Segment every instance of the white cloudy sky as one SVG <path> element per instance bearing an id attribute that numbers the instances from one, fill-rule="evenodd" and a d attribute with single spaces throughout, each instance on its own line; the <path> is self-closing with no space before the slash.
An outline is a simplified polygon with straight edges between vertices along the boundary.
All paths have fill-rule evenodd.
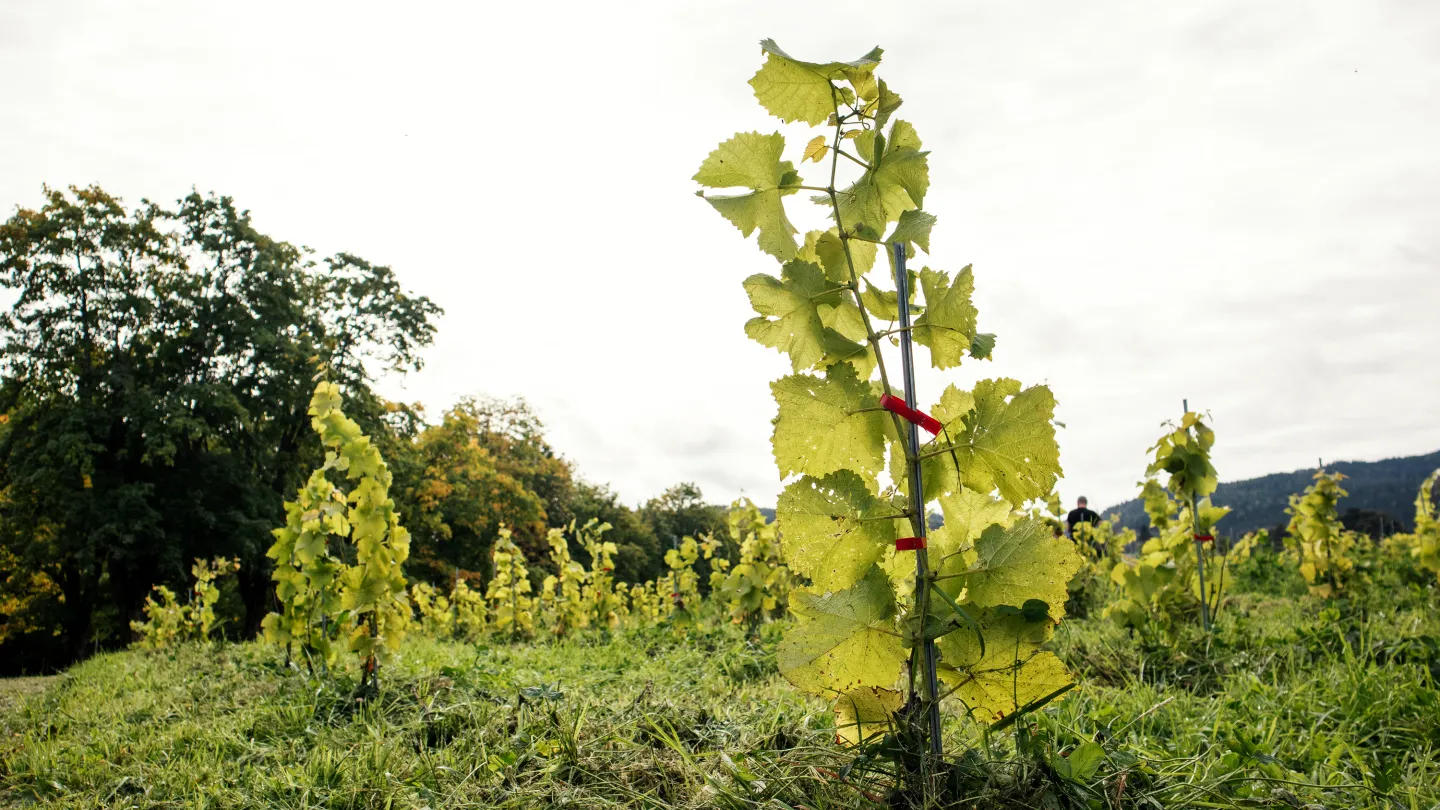
<path id="1" fill-rule="evenodd" d="M 0 2 L 0 206 L 38 204 L 42 185 L 97 184 L 128 199 L 174 200 L 194 187 L 234 196 L 269 234 L 328 252 L 347 250 L 395 267 L 405 281 L 447 308 L 424 372 L 385 384 L 390 395 L 441 409 L 463 394 L 526 395 L 549 424 L 553 441 L 590 479 L 610 482 L 632 503 L 681 480 L 695 480 L 715 502 L 743 492 L 769 504 L 780 486 L 769 453 L 770 381 L 788 368 L 780 356 L 745 340 L 743 278 L 774 265 L 697 198 L 690 177 L 710 148 L 737 130 L 775 130 L 744 84 L 761 61 L 757 40 L 770 35 L 801 59 L 853 59 L 878 43 L 887 50 L 881 75 L 907 99 L 903 112 L 933 149 L 929 209 L 940 217 L 930 264 L 951 270 L 975 263 L 983 328 L 1000 335 L 994 364 L 919 379 L 924 402 L 948 382 L 1002 375 L 1051 384 L 1059 400 L 1066 500 L 1084 491 L 1097 506 L 1130 496 L 1160 421 L 1177 415 L 1182 397 L 1213 413 L 1221 478 L 1241 478 L 1329 459 L 1373 459 L 1440 448 L 1440 147 L 1440 6 L 1428 2 L 934 3 L 365 3 L 7 0 Z"/>

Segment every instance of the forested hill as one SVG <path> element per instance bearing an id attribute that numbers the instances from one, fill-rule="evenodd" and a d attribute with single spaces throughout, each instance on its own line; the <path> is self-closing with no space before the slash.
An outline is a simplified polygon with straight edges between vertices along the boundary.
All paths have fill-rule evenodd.
<path id="1" fill-rule="evenodd" d="M 1440 451 L 1425 455 L 1366 462 L 1344 461 L 1326 465 L 1327 469 L 1340 472 L 1349 478 L 1342 484 L 1350 495 L 1339 502 L 1342 515 L 1351 509 L 1368 510 L 1385 516 L 1386 523 L 1397 523 L 1407 531 L 1413 528 L 1415 497 L 1421 482 L 1440 465 Z M 1290 495 L 1301 491 L 1312 482 L 1313 469 L 1305 469 L 1220 484 L 1214 498 L 1215 503 L 1231 507 L 1232 511 L 1218 527 L 1224 534 L 1241 533 L 1261 528 L 1272 528 L 1288 521 L 1285 511 Z M 1118 512 L 1123 525 L 1139 529 L 1148 523 L 1138 498 L 1100 511 L 1105 516 Z"/>

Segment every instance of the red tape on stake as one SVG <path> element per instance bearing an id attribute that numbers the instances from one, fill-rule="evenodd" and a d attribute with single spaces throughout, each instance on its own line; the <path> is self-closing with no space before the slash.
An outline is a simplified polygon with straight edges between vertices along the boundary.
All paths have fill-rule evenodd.
<path id="1" fill-rule="evenodd" d="M 1211 535 L 1201 535 L 1197 534 L 1193 535 L 1195 542 L 1212 542 L 1215 538 Z"/>
<path id="2" fill-rule="evenodd" d="M 902 400 L 889 394 L 883 394 L 880 399 L 881 407 L 915 424 L 933 435 L 938 435 L 942 428 L 941 423 L 933 417 L 923 412 L 910 407 Z"/>
<path id="3" fill-rule="evenodd" d="M 919 537 L 907 537 L 903 538 L 898 538 L 895 542 L 895 547 L 897 551 L 911 551 L 926 548 L 926 542 L 925 538 Z"/>

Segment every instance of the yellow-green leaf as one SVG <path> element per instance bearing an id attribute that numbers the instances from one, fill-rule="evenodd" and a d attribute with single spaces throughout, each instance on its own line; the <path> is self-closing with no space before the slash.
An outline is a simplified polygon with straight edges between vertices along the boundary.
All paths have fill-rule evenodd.
<path id="1" fill-rule="evenodd" d="M 929 348 L 933 367 L 943 369 L 958 366 L 966 351 L 970 349 L 977 330 L 977 311 L 972 302 L 974 284 L 972 267 L 966 266 L 952 282 L 946 272 L 924 268 L 918 273 L 925 300 L 925 311 L 914 323 L 912 334 L 916 342 Z"/>
<path id="2" fill-rule="evenodd" d="M 883 51 L 877 47 L 859 59 L 851 62 L 810 63 L 794 59 L 778 47 L 773 40 L 767 39 L 761 43 L 767 61 L 750 81 L 757 99 L 767 111 L 786 122 L 801 121 L 814 125 L 822 124 L 835 110 L 839 98 L 831 82 L 848 80 L 850 76 L 860 77 L 869 74 L 879 62 Z"/>
<path id="3" fill-rule="evenodd" d="M 855 343 L 825 324 L 822 315 L 822 307 L 828 313 L 845 302 L 844 291 L 826 277 L 821 268 L 812 263 L 796 259 L 785 263 L 780 279 L 762 273 L 746 278 L 744 285 L 752 306 L 761 315 L 745 323 L 746 334 L 761 344 L 789 354 L 793 370 L 799 371 L 815 367 L 830 353 L 842 353 Z M 852 352 L 859 352 L 864 348 L 855 345 Z"/>
<path id="4" fill-rule="evenodd" d="M 1054 654 L 1039 649 L 1052 633 L 1052 624 L 1048 619 L 1027 617 L 1023 611 L 990 609 L 979 612 L 978 623 L 986 642 L 983 654 L 974 633 L 957 631 L 937 641 L 943 664 L 938 673 L 945 684 L 955 690 L 954 695 L 967 706 L 972 719 L 987 724 L 998 722 L 1022 707 L 1053 693 L 1072 683 L 1066 667 Z"/>
<path id="5" fill-rule="evenodd" d="M 878 240 L 889 223 L 897 221 L 903 212 L 921 207 L 929 184 L 927 153 L 920 150 L 920 140 L 910 125 L 902 121 L 897 121 L 888 140 L 871 131 L 857 137 L 854 142 L 861 157 L 871 165 L 853 184 L 838 195 L 839 223 L 847 231 Z M 830 202 L 828 198 L 816 198 L 828 206 Z"/>
<path id="6" fill-rule="evenodd" d="M 866 576 L 852 587 L 831 593 L 818 593 L 813 587 L 798 589 L 791 594 L 792 609 L 799 624 L 780 644 L 777 650 L 777 662 L 781 674 L 797 687 L 813 694 L 832 697 L 864 687 L 893 688 L 899 678 L 906 656 L 894 628 L 895 602 L 886 577 L 878 568 L 872 568 Z"/>
<path id="7" fill-rule="evenodd" d="M 779 408 L 772 437 L 773 452 L 782 477 L 798 473 L 820 477 L 837 470 L 848 469 L 861 475 L 872 490 L 876 489 L 875 477 L 884 465 L 885 414 L 878 410 L 878 398 L 869 384 L 859 379 L 853 367 L 847 364 L 830 366 L 824 379 L 808 375 L 794 375 L 782 378 L 770 385 Z"/>
<path id="8" fill-rule="evenodd" d="M 886 519 L 897 514 L 888 502 L 880 500 L 867 489 L 866 482 L 851 470 L 841 470 L 821 478 L 803 477 L 786 487 L 777 501 L 777 522 L 781 532 L 786 561 L 792 570 L 810 579 L 814 588 L 819 592 L 847 588 L 860 579 L 894 542 L 909 523 L 902 519 Z"/>
<path id="9" fill-rule="evenodd" d="M 817 163 L 824 159 L 829 149 L 824 135 L 814 137 L 807 145 L 802 156 L 802 162 L 809 160 Z"/>
<path id="10" fill-rule="evenodd" d="M 848 691 L 837 699 L 834 709 L 837 744 L 853 746 L 878 738 L 889 732 L 894 726 L 896 716 L 905 702 L 904 694 L 900 691 L 871 686 Z"/>
<path id="11" fill-rule="evenodd" d="M 1063 536 L 1055 536 L 1048 524 L 1026 516 L 1009 526 L 990 525 L 975 542 L 975 560 L 964 579 L 967 602 L 983 607 L 1006 605 L 1019 606 L 1030 600 L 1040 600 L 1050 606 L 1050 616 L 1057 620 L 1063 617 L 1069 579 L 1080 569 L 1082 561 L 1072 542 Z"/>
<path id="12" fill-rule="evenodd" d="M 737 134 L 717 147 L 705 160 L 693 179 L 702 185 L 716 189 L 745 188 L 751 190 L 745 194 L 705 196 L 706 200 L 747 237 L 758 229 L 760 248 L 783 262 L 795 257 L 796 249 L 794 235 L 798 232 L 788 219 L 783 206 L 783 197 L 792 193 L 801 180 L 790 162 L 780 160 L 784 147 L 784 138 L 778 133 L 767 135 L 752 132 Z"/>

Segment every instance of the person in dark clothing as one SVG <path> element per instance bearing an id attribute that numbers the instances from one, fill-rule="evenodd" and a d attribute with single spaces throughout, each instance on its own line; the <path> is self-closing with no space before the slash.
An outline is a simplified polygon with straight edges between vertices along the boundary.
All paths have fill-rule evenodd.
<path id="1" fill-rule="evenodd" d="M 1075 539 L 1074 532 L 1077 523 L 1086 523 L 1093 526 L 1099 523 L 1100 517 L 1096 512 L 1088 509 L 1086 497 L 1082 496 L 1077 501 L 1077 508 L 1069 512 L 1066 519 L 1066 536 L 1073 540 Z"/>

